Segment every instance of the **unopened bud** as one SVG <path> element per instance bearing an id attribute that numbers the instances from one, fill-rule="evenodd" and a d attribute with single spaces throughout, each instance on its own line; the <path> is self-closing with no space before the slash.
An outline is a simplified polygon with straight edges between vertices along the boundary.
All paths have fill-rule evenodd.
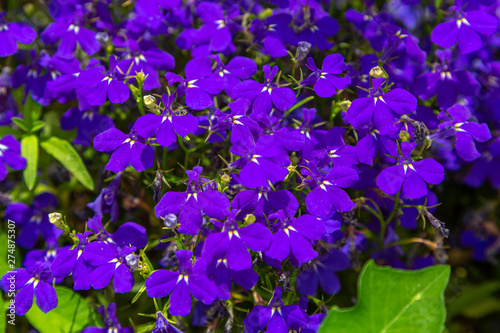
<path id="1" fill-rule="evenodd" d="M 246 224 L 250 224 L 255 222 L 256 220 L 255 216 L 252 214 L 247 214 L 244 219 L 245 223 Z"/>
<path id="2" fill-rule="evenodd" d="M 296 56 L 294 60 L 296 61 L 300 61 L 306 58 L 310 50 L 312 45 L 306 41 L 301 41 L 298 43 Z"/>
<path id="3" fill-rule="evenodd" d="M 66 229 L 64 227 L 64 223 L 62 214 L 55 212 L 49 214 L 49 219 L 50 223 L 54 225 L 57 228 L 62 230 Z"/>
<path id="4" fill-rule="evenodd" d="M 371 69 L 369 73 L 370 75 L 371 76 L 375 78 L 387 78 L 387 74 L 385 72 L 380 66 L 376 66 Z"/>
<path id="5" fill-rule="evenodd" d="M 170 229 L 172 229 L 176 227 L 177 223 L 177 217 L 176 215 L 171 213 L 172 214 L 167 214 L 163 219 L 162 217 L 164 226 Z"/>
<path id="6" fill-rule="evenodd" d="M 341 107 L 342 112 L 347 112 L 347 111 L 351 105 L 352 103 L 351 101 L 347 100 L 345 101 L 343 101 L 339 103 L 340 109 Z"/>
<path id="7" fill-rule="evenodd" d="M 409 142 L 410 140 L 410 135 L 406 130 L 405 132 L 404 130 L 399 133 L 399 138 L 404 142 Z"/>
<path id="8" fill-rule="evenodd" d="M 224 174 L 221 176 L 221 180 L 226 183 L 229 183 L 231 179 L 230 175 L 228 174 Z"/>
<path id="9" fill-rule="evenodd" d="M 144 103 L 148 109 L 153 110 L 156 105 L 156 98 L 154 96 L 150 95 L 147 95 L 143 97 L 143 99 Z"/>
<path id="10" fill-rule="evenodd" d="M 129 253 L 125 258 L 127 263 L 132 270 L 136 270 L 140 269 L 139 260 L 139 256 L 133 253 Z"/>

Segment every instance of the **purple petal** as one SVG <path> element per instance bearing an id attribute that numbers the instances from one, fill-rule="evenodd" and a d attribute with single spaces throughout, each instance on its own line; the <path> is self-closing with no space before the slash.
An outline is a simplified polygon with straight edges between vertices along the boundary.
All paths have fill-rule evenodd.
<path id="1" fill-rule="evenodd" d="M 150 146 L 137 142 L 131 146 L 130 151 L 130 163 L 134 169 L 139 172 L 149 168 L 153 167 L 154 163 L 154 149 Z"/>
<path id="2" fill-rule="evenodd" d="M 254 60 L 246 57 L 237 56 L 232 58 L 225 67 L 226 70 L 237 77 L 241 79 L 247 79 L 253 76 L 257 71 L 257 66 Z"/>
<path id="3" fill-rule="evenodd" d="M 34 290 L 34 293 L 36 297 L 36 303 L 42 312 L 46 313 L 53 309 L 57 307 L 58 301 L 57 295 L 55 289 L 52 285 L 40 281 Z"/>
<path id="4" fill-rule="evenodd" d="M 482 42 L 480 35 L 476 31 L 470 27 L 462 23 L 459 33 L 458 40 L 458 45 L 460 50 L 462 54 L 467 54 L 478 50 L 481 48 Z"/>
<path id="5" fill-rule="evenodd" d="M 267 250 L 270 244 L 272 234 L 265 226 L 259 223 L 254 223 L 249 225 L 238 230 L 240 236 L 243 241 L 248 248 L 254 251 L 263 251 Z"/>
<path id="6" fill-rule="evenodd" d="M 420 161 L 412 163 L 416 171 L 427 183 L 435 185 L 440 184 L 444 179 L 444 169 L 442 165 L 431 158 L 427 158 Z"/>
<path id="7" fill-rule="evenodd" d="M 396 88 L 384 94 L 383 95 L 384 100 L 389 108 L 395 112 L 402 115 L 405 114 L 410 114 L 416 111 L 417 103 L 417 98 L 407 91 L 403 89 Z"/>
<path id="8" fill-rule="evenodd" d="M 186 91 L 185 101 L 187 106 L 195 110 L 202 110 L 214 104 L 209 94 L 207 94 L 204 90 L 197 87 L 190 87 Z"/>
<path id="9" fill-rule="evenodd" d="M 204 303 L 205 304 L 209 304 L 213 302 L 217 296 L 218 292 L 217 291 L 217 287 L 213 281 L 204 275 L 198 275 L 194 274 L 189 276 L 189 289 L 193 295 L 194 298 Z"/>
<path id="10" fill-rule="evenodd" d="M 109 161 L 105 168 L 116 173 L 120 172 L 124 170 L 128 167 L 130 161 L 131 151 L 130 147 L 128 143 L 120 145 L 114 152 L 113 152 Z"/>
<path id="11" fill-rule="evenodd" d="M 149 297 L 157 298 L 161 298 L 166 296 L 171 293 L 171 292 L 176 285 L 179 275 L 179 273 L 166 270 L 159 270 L 152 273 L 148 278 L 145 283 L 147 293 Z"/>
<path id="12" fill-rule="evenodd" d="M 295 94 L 294 94 L 292 89 L 284 87 L 282 88 L 274 88 L 271 93 L 271 97 L 274 105 L 275 105 L 277 109 L 282 110 L 284 111 L 288 109 L 295 103 L 296 99 Z"/>
<path id="13" fill-rule="evenodd" d="M 408 168 L 403 185 L 403 194 L 407 197 L 413 199 L 421 198 L 427 194 L 427 186 L 421 176 L 416 172 Z"/>
<path id="14" fill-rule="evenodd" d="M 112 151 L 124 143 L 125 140 L 128 139 L 128 136 L 119 130 L 115 128 L 110 129 L 101 133 L 94 138 L 94 148 L 99 151 L 104 152 Z"/>
<path id="15" fill-rule="evenodd" d="M 130 91 L 128 87 L 124 82 L 114 79 L 109 82 L 108 91 L 108 96 L 111 103 L 120 104 L 125 102 L 129 98 L 130 92 Z"/>
<path id="16" fill-rule="evenodd" d="M 449 48 L 456 43 L 458 38 L 459 30 L 455 21 L 448 22 L 437 25 L 433 30 L 431 34 L 431 41 L 436 44 L 444 48 Z"/>
<path id="17" fill-rule="evenodd" d="M 290 239 L 282 229 L 272 236 L 271 244 L 269 248 L 265 253 L 268 257 L 281 261 L 285 260 L 289 256 L 290 252 Z"/>
<path id="18" fill-rule="evenodd" d="M 400 190 L 405 178 L 402 164 L 397 166 L 392 166 L 388 167 L 381 171 L 381 172 L 377 178 L 376 183 L 379 188 L 386 193 L 392 195 L 396 194 Z"/>
<path id="19" fill-rule="evenodd" d="M 123 264 L 119 264 L 114 273 L 113 282 L 113 286 L 116 293 L 122 293 L 129 292 L 132 288 L 134 284 L 134 277 L 130 269 Z"/>
<path id="20" fill-rule="evenodd" d="M 169 303 L 170 303 L 169 311 L 171 315 L 178 316 L 176 315 L 182 316 L 186 316 L 191 312 L 192 301 L 190 293 L 188 286 L 184 280 L 180 280 L 180 282 L 176 285 L 171 294 Z"/>
<path id="21" fill-rule="evenodd" d="M 485 11 L 468 11 L 465 16 L 471 27 L 481 34 L 489 36 L 494 34 L 498 31 L 499 20 L 494 16 L 489 14 Z"/>

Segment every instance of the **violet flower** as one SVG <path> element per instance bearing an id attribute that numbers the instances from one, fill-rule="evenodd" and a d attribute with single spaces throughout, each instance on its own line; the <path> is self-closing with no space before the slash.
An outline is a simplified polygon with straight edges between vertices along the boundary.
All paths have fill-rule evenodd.
<path id="1" fill-rule="evenodd" d="M 164 297 L 170 294 L 169 306 L 169 312 L 173 315 L 187 316 L 191 312 L 192 301 L 191 296 L 205 304 L 209 304 L 214 301 L 217 296 L 217 288 L 214 282 L 206 274 L 206 262 L 201 258 L 196 259 L 196 261 L 192 260 L 193 252 L 186 250 L 178 250 L 176 254 L 179 264 L 179 270 L 175 272 L 167 270 L 159 270 L 152 273 L 147 279 L 145 284 L 147 293 L 149 297 L 159 298 Z"/>

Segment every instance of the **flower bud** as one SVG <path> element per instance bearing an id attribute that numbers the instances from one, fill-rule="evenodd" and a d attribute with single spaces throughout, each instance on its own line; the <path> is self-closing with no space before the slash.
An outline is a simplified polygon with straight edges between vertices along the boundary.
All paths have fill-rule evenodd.
<path id="1" fill-rule="evenodd" d="M 404 130 L 399 133 L 399 138 L 404 142 L 410 142 L 410 135 L 406 130 L 405 132 Z"/>
<path id="2" fill-rule="evenodd" d="M 140 269 L 139 260 L 139 256 L 133 253 L 129 253 L 125 258 L 127 263 L 132 270 L 136 270 Z"/>
<path id="3" fill-rule="evenodd" d="M 341 108 L 342 112 L 347 112 L 347 111 L 351 105 L 352 103 L 351 101 L 347 100 L 345 101 L 343 101 L 339 103 L 339 105 Z"/>
<path id="4" fill-rule="evenodd" d="M 296 61 L 300 61 L 306 58 L 310 50 L 312 45 L 306 41 L 301 41 L 298 43 L 296 56 L 294 60 Z"/>
<path id="5" fill-rule="evenodd" d="M 147 95 L 143 97 L 143 99 L 144 103 L 149 110 L 153 110 L 155 108 L 156 104 L 156 98 L 154 96 L 150 95 Z"/>
<path id="6" fill-rule="evenodd" d="M 244 219 L 246 225 L 247 224 L 251 224 L 255 222 L 256 220 L 255 216 L 252 214 L 247 214 Z"/>
<path id="7" fill-rule="evenodd" d="M 171 213 L 172 214 L 167 214 L 163 219 L 162 217 L 164 226 L 170 229 L 172 229 L 176 227 L 177 223 L 177 217 L 176 215 Z"/>
<path id="8" fill-rule="evenodd" d="M 370 75 L 371 76 L 375 78 L 387 78 L 387 74 L 385 72 L 380 66 L 376 66 L 371 69 L 369 73 Z"/>
<path id="9" fill-rule="evenodd" d="M 65 230 L 65 225 L 62 214 L 55 212 L 49 214 L 49 219 L 50 223 L 54 225 L 57 228 L 63 230 Z"/>

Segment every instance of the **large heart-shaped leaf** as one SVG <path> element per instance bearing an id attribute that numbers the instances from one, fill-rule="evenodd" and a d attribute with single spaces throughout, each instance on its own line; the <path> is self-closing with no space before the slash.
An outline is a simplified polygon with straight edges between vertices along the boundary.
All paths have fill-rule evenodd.
<path id="1" fill-rule="evenodd" d="M 80 332 L 85 328 L 91 326 L 101 326 L 103 325 L 97 314 L 85 301 L 81 296 L 69 288 L 57 286 L 56 289 L 58 300 L 58 306 L 54 309 L 45 314 L 34 303 L 32 308 L 26 313 L 26 317 L 33 326 L 41 333 L 75 333 Z"/>
<path id="2" fill-rule="evenodd" d="M 358 280 L 358 302 L 355 306 L 345 309 L 333 307 L 319 330 L 320 333 L 327 333 L 332 332 L 339 333 L 348 332 L 393 333 L 397 332 L 414 333 L 437 333 L 443 331 L 446 313 L 443 293 L 448 283 L 450 272 L 449 266 L 434 266 L 414 271 L 394 269 L 386 266 L 377 266 L 373 261 L 369 261 L 365 266 Z"/>

